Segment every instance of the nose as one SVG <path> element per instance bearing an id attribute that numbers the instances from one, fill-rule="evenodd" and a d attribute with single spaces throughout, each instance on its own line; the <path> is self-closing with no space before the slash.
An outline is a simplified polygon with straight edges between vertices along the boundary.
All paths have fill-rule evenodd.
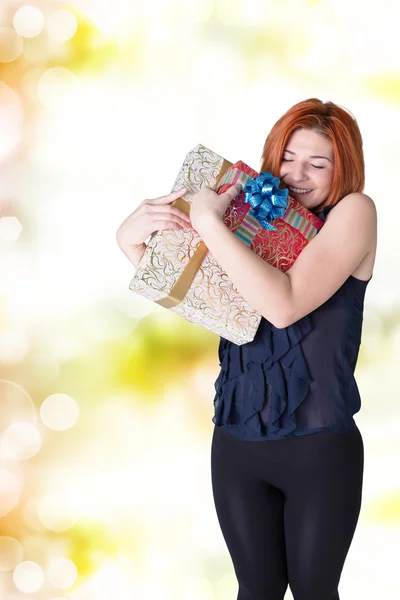
<path id="1" fill-rule="evenodd" d="M 307 173 L 307 169 L 305 165 L 301 163 L 291 164 L 289 163 L 288 168 L 289 166 L 288 173 L 290 178 L 293 183 L 299 183 L 304 181 L 308 181 L 309 177 Z"/>

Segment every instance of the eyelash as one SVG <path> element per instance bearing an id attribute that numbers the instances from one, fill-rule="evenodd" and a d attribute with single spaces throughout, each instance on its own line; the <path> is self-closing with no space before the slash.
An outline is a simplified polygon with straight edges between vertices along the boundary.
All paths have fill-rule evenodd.
<path id="1" fill-rule="evenodd" d="M 291 160 L 287 160 L 289 159 L 282 158 L 282 161 L 287 162 L 294 162 Z M 324 169 L 324 167 L 320 166 L 310 165 L 313 166 L 315 168 L 320 169 Z"/>

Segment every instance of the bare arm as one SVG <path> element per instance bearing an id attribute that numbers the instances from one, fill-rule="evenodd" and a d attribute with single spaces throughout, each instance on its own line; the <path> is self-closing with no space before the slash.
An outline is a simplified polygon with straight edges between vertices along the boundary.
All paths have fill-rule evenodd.
<path id="1" fill-rule="evenodd" d="M 286 327 L 308 314 L 328 300 L 341 286 L 353 272 L 370 250 L 376 231 L 377 219 L 375 205 L 370 197 L 362 193 L 354 193 L 344 197 L 331 212 L 330 217 L 316 237 L 306 246 L 290 269 L 284 273 L 266 262 L 253 252 L 218 219 L 209 219 L 201 224 L 200 234 L 210 251 L 233 282 L 241 295 L 246 299 L 253 308 L 278 328 Z"/>

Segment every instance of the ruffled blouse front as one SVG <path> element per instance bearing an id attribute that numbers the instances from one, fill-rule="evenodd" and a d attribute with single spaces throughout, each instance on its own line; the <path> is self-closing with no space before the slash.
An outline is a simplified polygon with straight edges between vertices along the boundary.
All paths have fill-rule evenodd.
<path id="1" fill-rule="evenodd" d="M 313 380 L 300 342 L 311 332 L 313 322 L 309 314 L 286 328 L 277 328 L 263 317 L 254 340 L 242 345 L 237 345 L 221 337 L 218 352 L 221 370 L 215 383 L 214 414 L 213 421 L 216 426 L 222 426 L 239 438 L 247 440 L 279 439 L 296 435 L 296 411 L 306 398 Z M 332 207 L 327 207 L 318 216 L 323 219 Z"/>
<path id="2" fill-rule="evenodd" d="M 269 397 L 268 437 L 286 437 L 296 429 L 295 411 L 307 395 L 311 381 L 309 370 L 299 342 L 311 331 L 311 318 L 307 315 L 290 326 L 279 330 L 263 317 L 253 342 L 242 345 L 237 345 L 220 337 L 219 347 L 220 373 L 215 383 L 216 395 L 214 399 L 215 414 L 212 420 L 218 426 L 224 426 L 239 437 L 246 439 L 257 439 L 266 437 L 267 425 L 260 414 L 266 398 Z M 236 393 L 240 378 L 250 376 L 252 385 L 247 386 L 246 394 Z"/>

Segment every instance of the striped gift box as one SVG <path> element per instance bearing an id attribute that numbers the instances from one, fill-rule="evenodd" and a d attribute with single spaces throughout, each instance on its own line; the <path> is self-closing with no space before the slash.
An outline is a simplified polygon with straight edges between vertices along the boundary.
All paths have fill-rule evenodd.
<path id="1" fill-rule="evenodd" d="M 224 222 L 242 241 L 266 261 L 283 271 L 287 270 L 293 263 L 303 248 L 317 233 L 323 224 L 321 220 L 300 203 L 290 196 L 284 214 L 271 222 L 276 230 L 265 230 L 258 221 L 250 205 L 244 202 L 244 192 L 242 191 L 231 203 L 224 216 Z M 244 187 L 251 179 L 255 179 L 258 174 L 241 160 L 230 167 L 220 181 L 217 193 L 222 193 L 234 184 L 239 183 Z"/>

